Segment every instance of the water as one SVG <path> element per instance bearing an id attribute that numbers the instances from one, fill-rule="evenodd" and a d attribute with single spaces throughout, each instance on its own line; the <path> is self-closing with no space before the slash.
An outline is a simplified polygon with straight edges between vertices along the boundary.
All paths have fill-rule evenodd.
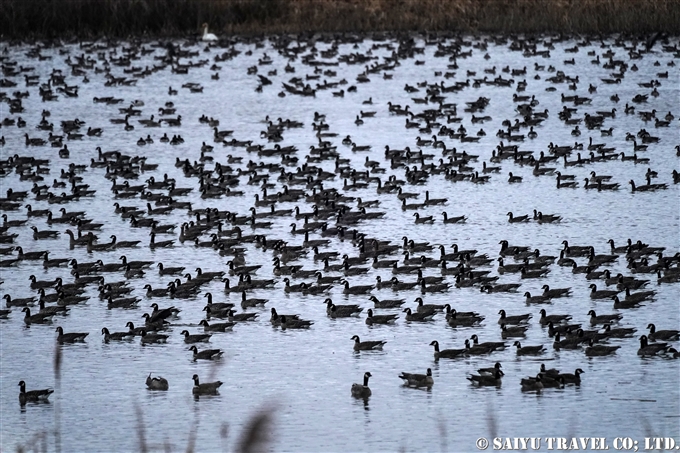
<path id="1" fill-rule="evenodd" d="M 245 243 L 247 263 L 263 265 L 254 278 L 277 278 L 275 289 L 251 291 L 248 296 L 270 299 L 255 322 L 238 324 L 231 333 L 214 334 L 208 346 L 226 351 L 221 362 L 193 362 L 179 331 L 198 332 L 207 290 L 220 302 L 239 302 L 240 294 L 225 294 L 218 280 L 204 286 L 196 299 L 144 298 L 145 283 L 161 289 L 175 277 L 158 275 L 155 266 L 129 283 L 142 301 L 136 310 L 108 310 L 93 285 L 86 288 L 90 299 L 50 325 L 25 327 L 20 309 L 13 308 L 8 320 L 1 320 L 0 446 L 9 451 L 20 445 L 57 450 L 54 432 L 59 430 L 61 451 L 131 451 L 141 449 L 140 432 L 150 450 L 184 450 L 193 434 L 197 451 L 234 450 L 251 418 L 263 410 L 272 413 L 268 449 L 279 451 L 473 451 L 478 437 L 606 437 L 611 449 L 615 437 L 676 436 L 680 403 L 677 360 L 637 357 L 638 337 L 652 321 L 661 329 L 677 329 L 680 324 L 676 285 L 656 285 L 653 273 L 634 276 L 651 280 L 657 297 L 639 309 L 623 310 L 623 326 L 638 328 L 636 337 L 609 342 L 622 348 L 612 357 L 585 358 L 583 350 L 552 350 L 552 340 L 537 322 L 539 307 L 525 305 L 523 291 L 540 294 L 542 285 L 573 288 L 573 297 L 553 300 L 547 314 L 570 313 L 574 322 L 588 324 L 587 312 L 613 313 L 611 301 L 591 301 L 586 278 L 554 264 L 547 279 L 520 279 L 518 274 L 501 274 L 499 283 L 522 282 L 519 294 L 482 294 L 477 286 L 424 295 L 425 303 L 449 303 L 459 311 L 477 311 L 487 318 L 480 327 L 451 329 L 440 314 L 430 323 L 406 323 L 400 310 L 375 310 L 401 315 L 396 325 L 367 327 L 365 317 L 333 320 L 326 316 L 324 298 L 371 308 L 368 296 L 345 296 L 337 283 L 327 295 L 285 294 L 283 277 L 273 276 L 272 253 Z M 427 95 L 403 91 L 406 84 L 465 81 L 484 77 L 483 69 L 496 67 L 496 75 L 511 78 L 500 68 L 527 69 L 526 76 L 514 76 L 512 87 L 470 86 L 445 98 L 455 104 L 470 137 L 483 127 L 487 135 L 474 144 L 439 136 L 450 148 L 481 156 L 472 165 L 478 172 L 501 140 L 495 135 L 504 119 L 520 119 L 511 100 L 519 80 L 527 79 L 526 95 L 535 95 L 550 116 L 536 131 L 539 137 L 519 143 L 519 149 L 548 153 L 548 144 L 602 143 L 628 155 L 634 153 L 625 133 L 645 128 L 661 140 L 637 155 L 651 159 L 648 165 L 616 160 L 563 169 L 562 161 L 547 165 L 575 175 L 580 188 L 556 190 L 554 176 L 533 177 L 531 168 L 504 160 L 488 184 L 453 183 L 436 174 L 423 185 L 404 185 L 404 191 L 449 198 L 447 204 L 418 210 L 437 219 L 434 225 L 418 225 L 394 195 L 377 195 L 374 184 L 346 195 L 378 200 L 385 219 L 357 224 L 358 231 L 400 245 L 402 237 L 444 245 L 448 251 L 453 243 L 497 258 L 500 240 L 539 249 L 543 255 L 558 255 L 564 239 L 575 245 L 593 245 L 597 253 L 609 253 L 608 238 L 620 246 L 629 238 L 665 248 L 665 257 L 678 252 L 679 227 L 678 190 L 670 175 L 678 162 L 673 148 L 680 143 L 676 118 L 668 129 L 624 113 L 625 102 L 662 118 L 670 110 L 677 118 L 678 71 L 667 64 L 678 59 L 658 45 L 635 61 L 612 38 L 566 54 L 576 41 L 555 42 L 550 58 L 524 57 L 504 43 L 489 42 L 486 51 L 464 43 L 473 56 L 458 59 L 458 70 L 448 69 L 449 59 L 435 56 L 436 47 L 418 38 L 415 43 L 424 53 L 400 60 L 391 80 L 370 73 L 370 83 L 354 82 L 366 65 L 384 61 L 399 44 L 394 40 L 338 44 L 338 55 L 358 53 L 376 58 L 364 64 L 321 67 L 338 73 L 304 83 L 347 80 L 348 84 L 317 92 L 315 98 L 279 94 L 282 82 L 314 73 L 311 66 L 284 58 L 268 40 L 233 45 L 242 54 L 211 69 L 215 56 L 227 50 L 188 42 L 181 49 L 199 52 L 180 63 L 208 61 L 183 75 L 166 68 L 138 80 L 135 86 L 106 86 L 105 57 L 112 77 L 136 78 L 112 62 L 130 43 L 86 49 L 73 45 L 42 49 L 43 61 L 27 55 L 31 46 L 9 46 L 4 60 L 31 67 L 44 84 L 54 69 L 62 69 L 68 85 L 79 85 L 78 97 L 43 103 L 35 86 L 24 88 L 22 76 L 8 77 L 19 85 L 2 91 L 28 91 L 23 113 L 11 115 L 3 102 L 0 116 L 27 120 L 27 128 L 3 127 L 2 159 L 15 154 L 51 159 L 50 172 L 40 184 L 50 184 L 70 162 L 85 163 L 97 158 L 96 147 L 149 158 L 159 169 L 142 174 L 132 185 L 166 174 L 193 192 L 177 199 L 191 202 L 193 208 L 213 207 L 246 215 L 260 189 L 240 176 L 244 196 L 201 200 L 197 181 L 174 166 L 176 157 L 198 161 L 202 142 L 215 145 L 214 160 L 227 166 L 227 154 L 270 164 L 281 160 L 214 143 L 210 127 L 197 121 L 201 114 L 221 120 L 218 130 L 233 130 L 233 138 L 274 146 L 261 137 L 266 116 L 303 121 L 305 128 L 285 130 L 281 146 L 296 145 L 300 166 L 311 146 L 319 144 L 311 127 L 315 111 L 325 114 L 339 152 L 360 172 L 367 156 L 396 177 L 404 180 L 404 169 L 391 169 L 383 147 L 418 149 L 416 138 L 434 135 L 404 128 L 405 117 L 388 113 L 387 102 L 409 106 L 416 113 L 438 104 L 418 105 L 411 98 Z M 63 206 L 69 211 L 82 210 L 102 227 L 100 244 L 116 233 L 118 240 L 142 240 L 142 247 L 89 254 L 84 248 L 69 249 L 64 225 L 48 226 L 42 217 L 31 217 L 25 226 L 10 229 L 26 251 L 50 249 L 50 258 L 68 257 L 83 261 L 119 262 L 119 256 L 186 267 L 186 272 L 227 270 L 228 257 L 177 239 L 180 224 L 193 219 L 183 209 L 152 217 L 178 226 L 173 235 L 159 235 L 157 240 L 175 239 L 174 248 L 149 250 L 148 228 L 132 228 L 114 212 L 113 202 L 145 208 L 146 199 L 116 200 L 103 168 L 88 168 L 80 176 L 97 194 Z M 500 341 L 497 310 L 535 315 L 522 345 L 544 344 L 548 350 L 541 358 L 516 357 L 514 347 L 485 356 L 433 362 L 431 340 L 438 340 L 442 348 L 459 348 L 475 332 L 482 341 Z M 141 346 L 139 341 L 102 343 L 101 327 L 120 332 L 129 320 L 140 326 L 151 302 L 182 309 L 166 345 Z M 81 141 L 66 141 L 72 156 L 60 160 L 54 147 L 24 147 L 24 135 L 47 138 L 47 132 L 35 130 L 45 108 L 58 136 L 60 120 L 78 118 L 104 130 L 101 138 L 85 136 Z M 592 97 L 592 104 L 579 107 L 575 118 L 616 107 L 616 119 L 607 119 L 603 128 L 615 127 L 610 138 L 581 124 L 582 135 L 576 138 L 558 116 L 561 93 Z M 67 268 L 43 269 L 39 261 L 26 261 L 2 270 L 2 291 L 17 299 L 34 295 L 27 278 L 73 280 Z M 537 374 L 541 362 L 565 372 L 584 369 L 582 386 L 521 393 L 519 379 Z M 611 72 L 589 61 L 610 49 L 638 72 L 629 71 L 618 86 L 601 83 Z M 465 376 L 501 361 L 505 374 L 502 387 L 472 388 Z M 144 128 L 136 119 L 156 115 L 166 101 L 172 101 L 183 122 L 179 127 Z M 269 324 L 269 307 L 315 321 L 312 329 L 280 331 Z M 304 238 L 290 233 L 293 216 L 264 218 L 275 226 L 255 232 L 299 246 Z M 86 343 L 61 346 L 60 380 L 54 374 L 56 325 L 68 332 L 89 332 Z M 29 389 L 55 387 L 50 403 L 19 406 L 17 383 L 22 379 Z M 533 209 L 563 216 L 559 224 L 508 224 L 506 213 L 530 214 Z M 428 391 L 403 387 L 398 376 L 402 371 L 423 373 L 430 366 L 436 384 Z M 622 188 L 615 192 L 584 190 L 583 181 L 593 171 L 611 176 Z M 631 193 L 627 180 L 642 184 L 648 167 L 670 188 L 652 193 Z M 108 122 L 134 100 L 144 101 L 141 117 L 129 117 L 133 132 Z M 193 399 L 191 375 L 195 374 L 204 382 L 221 379 L 220 395 Z M 534 69 L 535 62 L 580 78 L 576 92 L 545 80 L 556 73 Z M 485 124 L 472 124 L 464 105 L 483 96 L 490 99 Z M 370 370 L 373 395 L 367 402 L 350 397 L 350 386 Z M 351 337 L 356 334 L 363 340 L 387 340 L 383 352 L 353 353 Z M 152 68 L 167 51 L 147 41 L 152 53 L 133 57 L 131 66 Z M 65 63 L 84 53 L 95 61 L 84 82 Z M 246 73 L 266 53 L 274 61 L 257 69 L 274 82 L 257 93 L 258 78 Z M 411 308 L 420 291 L 373 290 L 378 299 L 405 298 Z M 143 384 L 149 372 L 169 379 L 168 392 L 149 392 Z M 352 286 L 375 283 L 377 274 L 389 280 L 391 271 L 370 269 L 367 274 L 347 278 Z M 32 184 L 13 173 L 1 179 L 2 190 L 30 190 Z M 637 84 L 659 79 L 658 97 L 649 96 L 647 104 L 632 104 L 633 95 L 651 93 Z M 334 239 L 324 250 L 357 255 L 353 242 Z M 61 230 L 59 239 L 33 241 L 31 228 Z M 348 134 L 359 145 L 372 145 L 371 151 L 353 153 L 339 142 Z M 311 202 L 278 202 L 275 209 L 311 210 Z M 440 212 L 469 217 L 465 224 L 443 225 Z M 62 205 L 33 200 L 33 194 L 22 203 L 56 212 Z M 94 96 L 123 98 L 122 104 L 108 106 L 91 102 Z M 159 142 L 163 134 L 183 136 L 185 143 L 175 146 Z M 623 256 L 607 269 L 631 276 Z M 353 122 L 361 110 L 378 112 L 359 127 Z M 324 266 L 313 261 L 313 251 L 297 263 L 308 269 Z M 269 194 L 284 190 L 273 172 Z M 155 143 L 139 148 L 135 142 L 149 133 Z M 342 177 L 323 183 L 324 188 L 343 188 Z M 182 84 L 201 83 L 203 93 L 190 93 Z M 27 218 L 24 207 L 8 214 L 10 220 Z M 524 178 L 522 184 L 507 184 L 509 171 Z M 103 274 L 107 281 L 124 280 L 122 272 Z M 438 162 L 442 149 L 421 148 Z M 333 172 L 333 160 L 314 164 Z M 315 46 L 319 53 L 332 45 L 319 40 Z M 439 269 L 425 269 L 425 275 L 440 275 Z M 597 85 L 597 92 L 588 94 L 588 84 Z M 455 71 L 455 78 L 434 74 Z M 283 72 L 288 62 L 296 73 Z M 180 93 L 169 97 L 169 85 Z M 344 98 L 331 95 L 343 88 Z M 576 66 L 563 64 L 573 56 Z M 668 70 L 668 80 L 656 76 Z"/>

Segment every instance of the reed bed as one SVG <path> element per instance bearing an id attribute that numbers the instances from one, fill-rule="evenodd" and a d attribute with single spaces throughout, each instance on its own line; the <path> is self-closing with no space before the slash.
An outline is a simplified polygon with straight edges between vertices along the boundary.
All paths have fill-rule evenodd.
<path id="1" fill-rule="evenodd" d="M 395 31 L 447 31 L 512 33 L 549 31 L 553 32 L 603 34 L 619 32 L 630 33 L 665 32 L 675 34 L 680 30 L 680 2 L 676 0 L 532 0 L 3 0 L 0 4 L 0 36 L 3 40 L 64 37 L 91 38 L 106 36 L 124 38 L 134 36 L 180 36 L 199 35 L 202 22 L 210 23 L 211 31 L 224 35 L 235 34 Z"/>

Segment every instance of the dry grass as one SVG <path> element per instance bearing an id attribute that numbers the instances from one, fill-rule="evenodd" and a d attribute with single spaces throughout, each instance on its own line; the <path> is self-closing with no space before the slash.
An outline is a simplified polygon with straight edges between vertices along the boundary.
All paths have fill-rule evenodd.
<path id="1" fill-rule="evenodd" d="M 3 0 L 0 4 L 0 29 L 4 39 L 22 39 L 76 36 L 82 38 L 144 36 L 174 36 L 199 34 L 202 22 L 208 22 L 212 30 L 221 34 L 394 31 L 432 31 L 495 32 L 503 33 L 547 31 L 585 33 L 610 33 L 614 32 L 645 33 L 659 31 L 677 33 L 680 28 L 680 2 L 675 0 L 541 0 Z"/>

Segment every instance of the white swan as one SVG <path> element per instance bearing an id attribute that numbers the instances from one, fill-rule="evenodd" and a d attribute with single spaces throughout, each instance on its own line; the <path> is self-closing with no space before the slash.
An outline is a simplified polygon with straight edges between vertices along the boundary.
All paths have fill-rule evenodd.
<path id="1" fill-rule="evenodd" d="M 218 38 L 215 34 L 209 33 L 208 32 L 208 24 L 204 22 L 203 26 L 203 30 L 202 41 L 207 42 L 214 42 L 218 40 Z"/>

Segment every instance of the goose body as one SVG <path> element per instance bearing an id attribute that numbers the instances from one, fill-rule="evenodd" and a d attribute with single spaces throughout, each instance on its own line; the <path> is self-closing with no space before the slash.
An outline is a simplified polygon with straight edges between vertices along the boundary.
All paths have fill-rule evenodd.
<path id="1" fill-rule="evenodd" d="M 370 397 L 372 393 L 370 388 L 368 386 L 368 382 L 370 377 L 372 376 L 370 372 L 364 373 L 363 384 L 354 383 L 351 388 L 351 395 L 356 398 L 366 398 Z"/>
<path id="2" fill-rule="evenodd" d="M 499 369 L 495 369 L 492 374 L 487 374 L 471 375 L 467 377 L 470 382 L 478 386 L 500 386 L 502 382 L 501 379 L 504 373 Z"/>
<path id="3" fill-rule="evenodd" d="M 464 356 L 466 355 L 466 349 L 448 349 L 440 350 L 438 341 L 434 340 L 429 344 L 434 347 L 434 357 L 435 361 L 441 358 L 445 358 L 452 359 Z"/>
<path id="4" fill-rule="evenodd" d="M 56 329 L 56 333 L 58 331 L 57 342 L 62 343 L 67 343 L 84 342 L 85 338 L 90 334 L 86 333 L 64 333 L 63 328 L 59 325 Z"/>
<path id="5" fill-rule="evenodd" d="M 19 398 L 22 405 L 28 402 L 34 402 L 47 401 L 49 397 L 54 391 L 54 390 L 50 388 L 37 390 L 31 390 L 27 391 L 25 382 L 23 380 L 19 382 L 20 390 Z"/>
<path id="6" fill-rule="evenodd" d="M 404 380 L 404 385 L 412 387 L 431 387 L 434 383 L 432 375 L 432 371 L 429 367 L 425 374 L 419 374 L 402 372 L 399 377 Z"/>
<path id="7" fill-rule="evenodd" d="M 200 383 L 198 375 L 194 374 L 192 378 L 194 382 L 194 385 L 192 391 L 193 395 L 217 395 L 219 387 L 223 385 L 223 382 L 219 381 L 212 382 L 206 383 Z"/>
<path id="8" fill-rule="evenodd" d="M 353 346 L 354 351 L 380 350 L 382 350 L 384 345 L 387 341 L 367 341 L 361 342 L 359 336 L 355 335 L 350 339 L 354 340 L 354 348 Z"/>
<path id="9" fill-rule="evenodd" d="M 146 385 L 149 390 L 154 390 L 167 391 L 169 387 L 168 380 L 160 376 L 151 378 L 151 372 L 146 379 Z"/>

